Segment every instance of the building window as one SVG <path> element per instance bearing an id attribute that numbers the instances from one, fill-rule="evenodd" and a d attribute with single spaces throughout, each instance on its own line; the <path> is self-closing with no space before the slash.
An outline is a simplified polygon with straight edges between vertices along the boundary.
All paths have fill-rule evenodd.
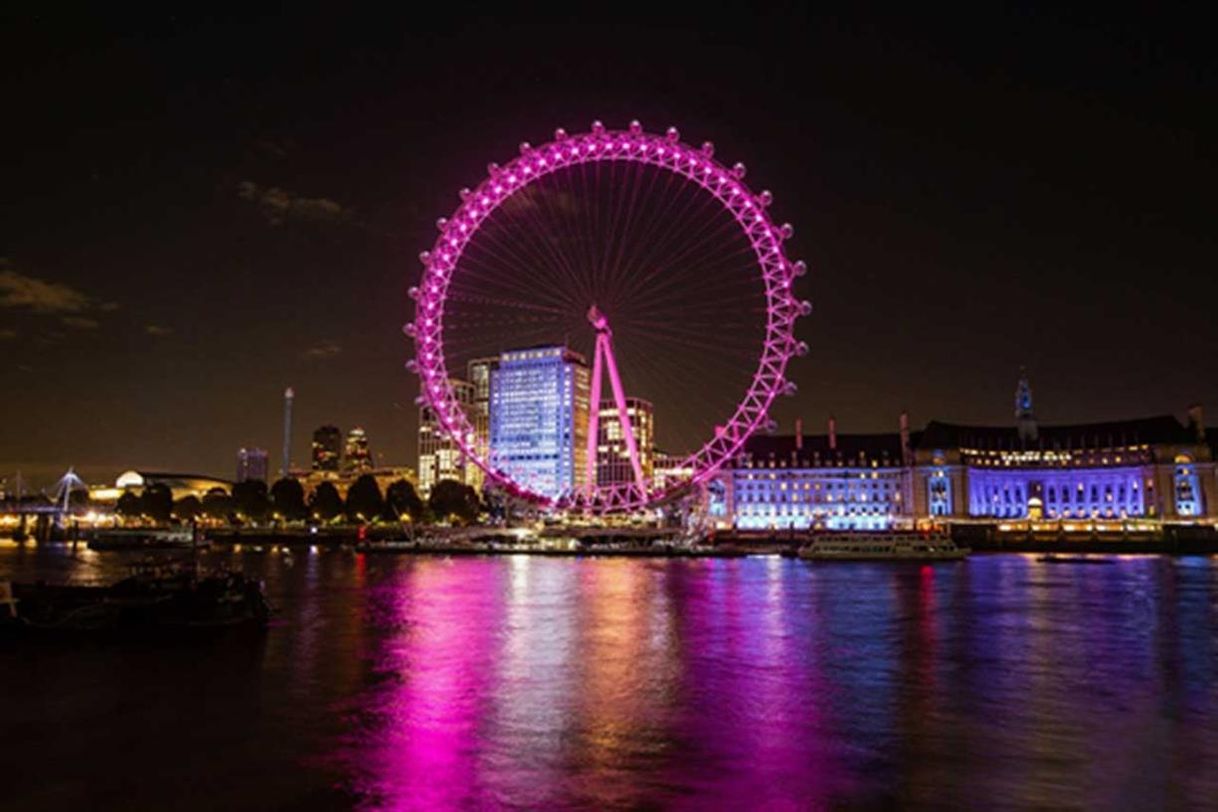
<path id="1" fill-rule="evenodd" d="M 1199 516 L 1203 514 L 1200 491 L 1200 482 L 1191 458 L 1186 455 L 1179 455 L 1175 460 L 1174 486 L 1176 513 L 1180 516 Z"/>
<path id="2" fill-rule="evenodd" d="M 943 470 L 931 472 L 927 483 L 928 491 L 929 511 L 932 516 L 948 516 L 952 514 L 952 503 L 950 482 Z"/>

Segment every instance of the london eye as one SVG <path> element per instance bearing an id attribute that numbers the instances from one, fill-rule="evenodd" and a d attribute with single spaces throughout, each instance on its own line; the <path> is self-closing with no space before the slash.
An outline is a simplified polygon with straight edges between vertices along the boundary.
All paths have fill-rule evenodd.
<path id="1" fill-rule="evenodd" d="M 785 247 L 794 229 L 771 220 L 772 194 L 748 188 L 744 164 L 725 165 L 715 158 L 713 144 L 686 145 L 675 128 L 653 135 L 636 122 L 619 131 L 595 122 L 587 133 L 555 132 L 553 139 L 536 147 L 525 142 L 510 162 L 489 165 L 483 181 L 462 191 L 456 211 L 437 221 L 438 235 L 431 249 L 422 253 L 423 277 L 410 291 L 416 311 L 403 330 L 415 342 L 408 368 L 420 378 L 420 401 L 465 459 L 482 471 L 487 484 L 542 506 L 605 513 L 646 509 L 709 481 L 739 453 L 748 436 L 767 427 L 773 400 L 796 391 L 787 374 L 788 362 L 809 349 L 794 333 L 797 320 L 812 310 L 793 290 L 807 265 L 789 259 Z M 556 416 L 561 426 L 556 447 L 526 443 L 529 428 Z M 472 392 L 467 380 L 482 363 L 483 392 Z"/>

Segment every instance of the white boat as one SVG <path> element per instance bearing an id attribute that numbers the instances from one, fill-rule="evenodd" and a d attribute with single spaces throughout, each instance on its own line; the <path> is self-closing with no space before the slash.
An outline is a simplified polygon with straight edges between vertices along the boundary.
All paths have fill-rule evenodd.
<path id="1" fill-rule="evenodd" d="M 828 561 L 879 560 L 884 561 L 922 561 L 961 560 L 968 555 L 969 549 L 957 546 L 947 534 L 925 534 L 913 532 L 893 532 L 889 533 L 856 533 L 823 535 L 798 551 L 798 557 L 809 560 Z"/>
<path id="2" fill-rule="evenodd" d="M 95 550 L 153 549 L 189 549 L 196 546 L 201 547 L 209 546 L 210 542 L 199 534 L 197 540 L 191 527 L 179 528 L 146 529 L 134 528 L 119 528 L 98 531 L 88 543 L 89 548 Z"/>

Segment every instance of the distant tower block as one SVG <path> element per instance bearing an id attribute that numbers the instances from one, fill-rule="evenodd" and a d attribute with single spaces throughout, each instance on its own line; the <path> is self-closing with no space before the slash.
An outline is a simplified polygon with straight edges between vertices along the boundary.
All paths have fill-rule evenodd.
<path id="1" fill-rule="evenodd" d="M 283 451 L 281 471 L 281 477 L 288 477 L 291 466 L 291 444 L 292 412 L 294 396 L 294 389 L 290 386 L 285 389 L 284 396 L 283 441 Z"/>
<path id="2" fill-rule="evenodd" d="M 236 482 L 241 482 L 252 480 L 268 481 L 269 473 L 269 454 L 261 448 L 240 448 L 237 455 L 237 467 Z"/>
<path id="3" fill-rule="evenodd" d="M 366 434 L 363 428 L 358 426 L 351 429 L 348 433 L 346 441 L 343 464 L 344 470 L 349 474 L 359 474 L 371 470 L 374 466 L 373 459 Z"/>
<path id="4" fill-rule="evenodd" d="M 343 450 L 343 438 L 340 429 L 332 425 L 324 425 L 314 431 L 312 437 L 311 455 L 312 459 L 311 466 L 312 470 L 316 471 L 339 472 L 341 465 Z"/>

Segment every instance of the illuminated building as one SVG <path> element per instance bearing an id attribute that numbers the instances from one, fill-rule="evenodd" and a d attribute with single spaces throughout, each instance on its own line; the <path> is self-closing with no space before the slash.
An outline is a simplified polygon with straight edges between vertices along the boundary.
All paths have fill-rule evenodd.
<path id="1" fill-rule="evenodd" d="M 100 486 L 90 488 L 89 497 L 91 501 L 102 503 L 115 503 L 125 491 L 132 491 L 140 495 L 148 485 L 159 484 L 167 486 L 175 500 L 189 495 L 202 499 L 210 490 L 219 489 L 229 493 L 233 483 L 204 475 L 185 473 L 168 473 L 128 470 L 118 476 L 113 487 Z"/>
<path id="2" fill-rule="evenodd" d="M 689 462 L 689 455 L 676 455 L 665 452 L 659 449 L 654 449 L 653 456 L 652 480 L 654 489 L 663 490 L 689 481 L 693 474 L 693 469 Z"/>
<path id="3" fill-rule="evenodd" d="M 603 401 L 600 408 L 600 418 L 598 422 L 597 471 L 597 485 L 630 483 L 634 481 L 633 470 L 622 429 L 615 401 Z M 654 471 L 654 411 L 652 402 L 638 398 L 626 397 L 625 401 L 627 414 L 636 443 L 644 479 L 649 482 L 653 481 Z"/>
<path id="4" fill-rule="evenodd" d="M 1049 524 L 1067 532 L 1098 527 L 1153 527 L 1168 523 L 1214 523 L 1218 518 L 1218 470 L 1214 438 L 1207 438 L 1200 407 L 1190 408 L 1187 424 L 1170 415 L 1112 422 L 1069 425 L 1040 425 L 1033 414 L 1031 387 L 1024 376 L 1017 387 L 1014 426 L 974 426 L 932 421 L 920 432 L 910 433 L 903 415 L 899 433 L 872 435 L 837 435 L 832 419 L 827 435 L 754 436 L 746 444 L 735 465 L 718 480 L 725 489 L 726 521 L 742 529 L 866 529 L 902 526 L 917 522 L 986 523 L 1024 527 Z"/>
<path id="5" fill-rule="evenodd" d="M 336 472 L 340 470 L 342 459 L 342 435 L 340 430 L 332 425 L 326 425 L 318 428 L 313 432 L 311 452 L 311 468 L 315 471 L 327 471 Z"/>
<path id="6" fill-rule="evenodd" d="M 429 405 L 420 406 L 418 445 L 418 477 L 419 493 L 424 497 L 428 496 L 436 483 L 444 479 L 452 479 L 479 489 L 481 482 L 481 470 L 473 463 L 468 461 L 457 445 L 440 424 L 434 411 Z M 477 386 L 468 382 L 454 379 L 450 382 L 458 403 L 467 410 L 474 407 Z"/>
<path id="7" fill-rule="evenodd" d="M 490 373 L 490 463 L 519 483 L 540 494 L 558 496 L 584 485 L 589 397 L 589 370 L 583 357 L 562 345 L 507 351 L 501 354 L 498 367 Z"/>
<path id="8" fill-rule="evenodd" d="M 470 360 L 467 366 L 467 378 L 473 389 L 471 402 L 467 413 L 475 432 L 475 444 L 477 452 L 482 459 L 487 459 L 489 454 L 490 422 L 490 395 L 491 377 L 498 364 L 498 356 Z M 466 482 L 476 489 L 481 490 L 484 476 L 482 470 L 476 465 L 469 465 L 466 472 Z"/>
<path id="9" fill-rule="evenodd" d="M 798 422 L 795 435 L 780 436 L 758 435 L 750 438 L 732 471 L 719 480 L 725 484 L 725 516 L 733 517 L 736 528 L 748 530 L 771 529 L 886 530 L 898 524 L 912 524 L 912 513 L 908 493 L 908 448 L 903 445 L 904 433 L 878 434 L 837 434 L 835 422 L 831 418 L 827 435 L 804 435 Z"/>
<path id="10" fill-rule="evenodd" d="M 237 466 L 236 481 L 241 482 L 249 480 L 256 480 L 267 481 L 269 472 L 269 456 L 266 450 L 258 448 L 240 448 L 237 455 Z"/>
<path id="11" fill-rule="evenodd" d="M 373 459 L 365 432 L 362 428 L 357 426 L 349 431 L 345 442 L 343 465 L 344 471 L 349 475 L 356 475 L 371 470 L 373 466 Z"/>
<path id="12" fill-rule="evenodd" d="M 918 445 L 913 485 L 917 504 L 929 516 L 961 519 L 1078 521 L 1146 519 L 1187 522 L 1218 513 L 1218 483 L 1215 479 L 1212 449 L 1207 445 L 1201 407 L 1190 408 L 1188 425 L 1169 415 L 1115 422 L 1057 426 L 1038 426 L 1032 413 L 1031 392 L 1026 377 L 1021 377 L 1016 395 L 1016 428 L 971 426 L 932 421 L 922 434 Z"/>
<path id="13" fill-rule="evenodd" d="M 1039 427 L 1036 444 L 1020 443 L 1016 432 L 999 427 L 969 426 L 932 422 L 922 434 L 914 480 L 915 498 L 929 516 L 957 518 L 1076 520 L 1152 519 L 1189 521 L 1214 513 L 1218 495 L 1211 452 L 1198 430 L 1169 415 L 1109 423 Z"/>

